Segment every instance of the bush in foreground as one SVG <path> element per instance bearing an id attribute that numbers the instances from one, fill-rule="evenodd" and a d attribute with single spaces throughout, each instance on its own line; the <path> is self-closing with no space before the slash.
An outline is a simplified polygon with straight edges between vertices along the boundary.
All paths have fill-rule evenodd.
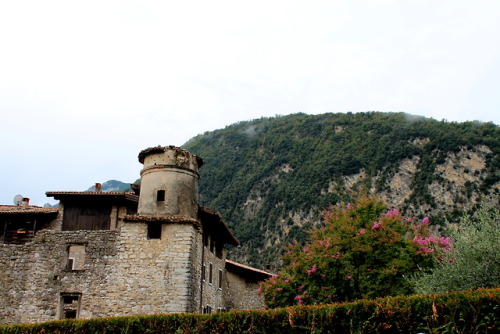
<path id="1" fill-rule="evenodd" d="M 99 333 L 105 334 L 156 333 L 290 333 L 500 333 L 500 288 L 467 292 L 458 292 L 441 295 L 429 295 L 406 297 L 390 297 L 373 300 L 360 300 L 355 302 L 316 306 L 300 306 L 258 311 L 235 311 L 210 315 L 188 314 L 178 314 L 135 317 L 107 318 L 84 320 L 69 320 L 31 325 L 20 325 L 0 326 L 0 334 L 23 334 L 46 333 L 62 334 Z"/>
<path id="2" fill-rule="evenodd" d="M 396 210 L 387 210 L 384 204 L 374 197 L 358 199 L 353 203 L 331 207 L 324 215 L 324 226 L 311 230 L 308 242 L 304 245 L 297 243 L 288 246 L 283 257 L 284 266 L 278 274 L 266 281 L 261 285 L 267 306 L 271 308 L 295 305 L 313 305 L 399 295 L 407 295 L 413 293 L 412 286 L 407 278 L 421 268 L 428 268 L 434 264 L 433 258 L 438 248 L 449 248 L 450 239 L 431 237 L 427 217 L 419 224 L 412 224 Z"/>
<path id="3" fill-rule="evenodd" d="M 496 208 L 489 210 L 483 206 L 477 211 L 475 216 L 464 215 L 458 224 L 447 223 L 446 228 L 453 241 L 453 247 L 448 251 L 435 258 L 435 266 L 428 271 L 424 270 L 420 275 L 414 277 L 411 282 L 415 284 L 416 293 L 442 293 L 450 291 L 457 291 L 470 290 L 478 288 L 488 288 L 500 286 L 500 211 Z"/>

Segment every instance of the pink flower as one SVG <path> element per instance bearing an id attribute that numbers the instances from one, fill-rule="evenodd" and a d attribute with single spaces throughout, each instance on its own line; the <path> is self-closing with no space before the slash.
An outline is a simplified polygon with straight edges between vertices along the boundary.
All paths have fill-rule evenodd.
<path id="1" fill-rule="evenodd" d="M 399 216 L 400 214 L 398 210 L 396 209 L 391 209 L 393 210 L 389 210 L 385 215 L 387 217 L 395 216 Z"/>
<path id="2" fill-rule="evenodd" d="M 352 279 L 352 276 L 349 276 L 346 278 L 351 279 Z"/>
<path id="3" fill-rule="evenodd" d="M 303 298 L 299 295 L 297 295 L 297 297 L 296 295 L 294 299 L 296 300 L 300 300 Z"/>
<path id="4" fill-rule="evenodd" d="M 452 243 L 452 241 L 450 237 L 440 237 L 439 239 L 439 243 L 442 247 L 440 248 L 445 251 L 449 251 L 452 247 L 451 241 Z"/>
<path id="5" fill-rule="evenodd" d="M 314 274 L 315 272 L 316 274 L 317 268 L 316 264 L 315 266 L 314 264 L 310 270 L 307 270 L 307 274 L 310 275 Z"/>
<path id="6" fill-rule="evenodd" d="M 339 258 L 341 254 L 339 253 L 341 252 L 337 252 L 335 255 L 331 255 L 332 258 Z"/>
<path id="7" fill-rule="evenodd" d="M 285 283 L 288 283 L 290 281 L 287 279 L 285 279 Z"/>
<path id="8" fill-rule="evenodd" d="M 352 208 L 351 203 L 348 203 L 347 205 L 347 209 L 350 210 Z"/>
<path id="9" fill-rule="evenodd" d="M 365 230 L 364 228 L 360 230 L 357 234 L 358 235 L 362 235 L 366 233 L 366 228 Z"/>
<path id="10" fill-rule="evenodd" d="M 380 221 L 375 223 L 374 224 L 372 227 L 372 229 L 377 229 L 384 224 L 382 223 L 384 222 Z"/>
<path id="11" fill-rule="evenodd" d="M 427 217 L 423 218 L 422 223 L 423 224 L 428 224 L 429 223 L 429 219 L 430 218 Z"/>

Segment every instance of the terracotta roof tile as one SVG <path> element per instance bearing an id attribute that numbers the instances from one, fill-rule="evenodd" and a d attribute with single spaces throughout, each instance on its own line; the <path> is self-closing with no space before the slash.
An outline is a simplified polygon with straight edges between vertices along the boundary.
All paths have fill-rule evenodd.
<path id="1" fill-rule="evenodd" d="M 74 196 L 90 196 L 119 197 L 123 197 L 129 200 L 138 202 L 139 197 L 133 192 L 107 192 L 85 191 L 48 191 L 45 196 L 52 197 L 56 199 L 61 197 Z"/>
<path id="2" fill-rule="evenodd" d="M 5 205 L 0 205 L 0 214 L 53 214 L 58 212 L 58 208 L 48 208 L 36 206 L 25 206 Z"/>
<path id="3" fill-rule="evenodd" d="M 218 212 L 207 207 L 201 207 L 200 205 L 199 209 L 200 217 L 202 217 L 202 222 L 205 227 L 206 225 L 209 229 L 214 228 L 217 230 L 221 229 L 225 233 L 227 237 L 226 242 L 237 246 L 241 243 L 239 241 L 229 229 Z M 210 216 L 213 218 L 208 220 L 214 224 L 208 224 L 208 227 L 206 223 L 210 223 L 205 219 L 203 219 L 204 216 L 202 214 Z"/>
<path id="4" fill-rule="evenodd" d="M 149 222 L 172 223 L 191 223 L 201 229 L 201 224 L 199 220 L 190 217 L 184 216 L 151 216 L 131 215 L 127 215 L 124 217 L 124 221 L 135 222 Z"/>
<path id="5" fill-rule="evenodd" d="M 270 277 L 274 276 L 273 275 L 273 274 L 259 269 L 244 265 L 230 260 L 226 259 L 226 263 L 243 269 L 251 271 L 257 273 L 269 276 Z"/>
<path id="6" fill-rule="evenodd" d="M 47 196 L 60 195 L 90 195 L 111 196 L 122 195 L 124 196 L 128 194 L 129 195 L 134 195 L 134 192 L 106 192 L 86 191 L 49 191 L 45 193 Z"/>

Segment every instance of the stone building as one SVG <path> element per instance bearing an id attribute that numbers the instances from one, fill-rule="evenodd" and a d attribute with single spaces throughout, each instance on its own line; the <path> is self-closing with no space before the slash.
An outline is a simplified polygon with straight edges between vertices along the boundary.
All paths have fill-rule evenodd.
<path id="1" fill-rule="evenodd" d="M 135 186 L 134 192 L 101 192 L 98 186 L 94 192 L 47 192 L 47 196 L 60 200 L 59 209 L 35 207 L 25 203 L 19 206 L 0 206 L 0 315 L 0 324 L 40 322 L 68 318 L 86 318 L 180 312 L 208 313 L 231 309 L 255 309 L 263 307 L 263 299 L 257 292 L 259 282 L 269 277 L 269 273 L 234 262 L 226 259 L 226 246 L 239 244 L 218 213 L 198 204 L 198 170 L 203 164 L 202 159 L 181 148 L 170 146 L 149 148 L 140 152 L 139 160 L 143 165 L 140 188 Z"/>

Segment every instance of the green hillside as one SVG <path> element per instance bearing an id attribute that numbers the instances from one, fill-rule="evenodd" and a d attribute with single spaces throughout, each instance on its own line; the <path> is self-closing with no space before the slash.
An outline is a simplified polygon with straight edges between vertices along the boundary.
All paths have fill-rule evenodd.
<path id="1" fill-rule="evenodd" d="M 295 239 L 304 240 L 304 230 L 320 221 L 320 212 L 331 204 L 348 200 L 358 192 L 368 191 L 382 194 L 386 201 L 408 215 L 430 215 L 436 223 L 444 221 L 445 216 L 454 218 L 464 209 L 471 210 L 482 200 L 498 203 L 500 183 L 500 128 L 494 124 L 477 122 L 453 123 L 399 113 L 366 112 L 360 113 L 309 115 L 299 114 L 241 122 L 216 131 L 208 132 L 190 139 L 183 147 L 203 158 L 205 163 L 201 169 L 200 202 L 220 212 L 243 246 L 232 251 L 231 257 L 262 268 L 265 264 L 275 264 L 283 244 Z"/>

